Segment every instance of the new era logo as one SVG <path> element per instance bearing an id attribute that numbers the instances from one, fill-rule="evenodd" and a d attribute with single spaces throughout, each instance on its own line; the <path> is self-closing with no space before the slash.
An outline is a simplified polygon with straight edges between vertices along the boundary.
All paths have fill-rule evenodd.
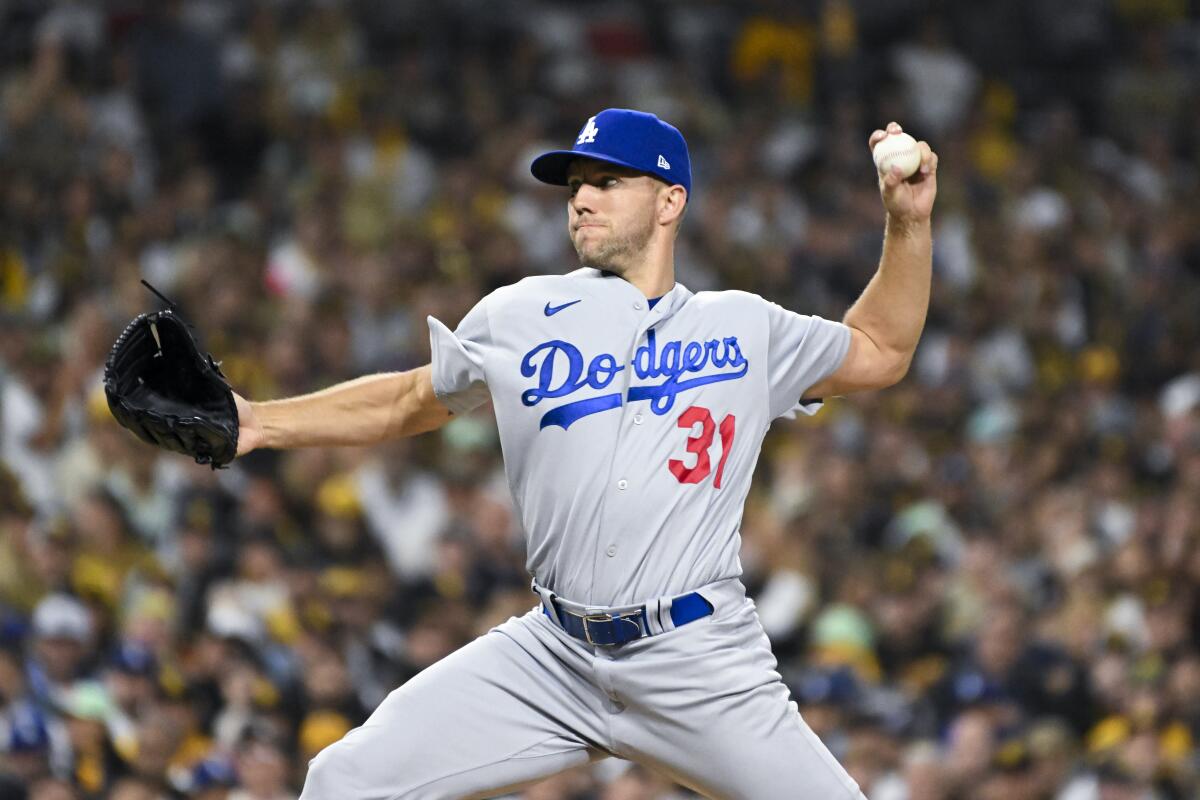
<path id="1" fill-rule="evenodd" d="M 669 170 L 671 168 L 669 163 L 662 154 L 658 155 L 657 166 L 662 169 L 665 169 Z"/>
<path id="2" fill-rule="evenodd" d="M 595 142 L 594 141 L 599 129 L 595 125 L 595 116 L 589 118 L 584 128 L 580 133 L 576 141 L 576 145 Z"/>

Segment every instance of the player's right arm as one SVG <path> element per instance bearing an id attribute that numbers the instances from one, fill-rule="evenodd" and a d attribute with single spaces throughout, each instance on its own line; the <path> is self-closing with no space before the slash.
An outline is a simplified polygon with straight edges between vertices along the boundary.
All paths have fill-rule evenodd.
<path id="1" fill-rule="evenodd" d="M 805 397 L 820 398 L 891 386 L 903 378 L 912 362 L 924 325 L 929 304 L 932 269 L 931 215 L 936 192 L 937 155 L 921 141 L 922 159 L 919 172 L 905 180 L 897 169 L 892 174 L 879 176 L 879 185 L 887 216 L 882 254 L 878 270 L 860 297 L 842 319 L 851 332 L 851 341 L 846 357 L 836 371 L 807 390 Z M 890 123 L 887 131 L 879 130 L 872 134 L 868 143 L 871 148 L 889 133 L 901 133 L 900 125 Z"/>
<path id="2" fill-rule="evenodd" d="M 430 364 L 406 372 L 374 374 L 347 381 L 313 393 L 285 399 L 253 403 L 235 394 L 240 426 L 237 456 L 259 448 L 280 449 L 323 446 L 362 446 L 436 430 L 454 415 L 434 394 Z"/>

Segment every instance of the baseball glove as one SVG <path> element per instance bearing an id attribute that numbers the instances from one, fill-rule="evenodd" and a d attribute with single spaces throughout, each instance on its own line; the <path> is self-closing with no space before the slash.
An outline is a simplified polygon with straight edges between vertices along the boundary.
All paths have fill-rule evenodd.
<path id="1" fill-rule="evenodd" d="M 179 316 L 177 306 L 163 298 L 173 308 L 156 312 L 141 314 L 131 321 L 113 345 L 105 365 L 104 384 L 109 408 L 117 421 L 144 441 L 171 451 L 191 456 L 198 464 L 209 464 L 215 469 L 226 466 L 236 455 L 239 427 L 238 415 L 231 387 L 213 357 L 201 349 L 187 323 Z"/>

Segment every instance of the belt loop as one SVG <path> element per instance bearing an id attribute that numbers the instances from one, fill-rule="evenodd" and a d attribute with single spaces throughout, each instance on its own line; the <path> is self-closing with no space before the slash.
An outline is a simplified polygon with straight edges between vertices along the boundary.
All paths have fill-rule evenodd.
<path id="1" fill-rule="evenodd" d="M 552 616 L 552 619 L 562 627 L 563 623 L 558 605 L 554 602 L 556 597 L 554 593 L 547 589 L 538 585 L 535 578 L 531 583 L 531 588 L 534 593 L 538 594 L 541 599 L 544 606 Z"/>
<path id="2" fill-rule="evenodd" d="M 671 613 L 671 609 L 675 599 L 674 597 L 662 597 L 659 602 L 658 621 L 663 633 L 676 629 Z"/>
<path id="3" fill-rule="evenodd" d="M 657 635 L 666 631 L 662 621 L 664 617 L 661 610 L 663 598 L 657 598 L 646 604 L 645 609 L 645 614 L 647 630 L 651 635 Z M 669 614 L 667 618 L 669 621 Z"/>

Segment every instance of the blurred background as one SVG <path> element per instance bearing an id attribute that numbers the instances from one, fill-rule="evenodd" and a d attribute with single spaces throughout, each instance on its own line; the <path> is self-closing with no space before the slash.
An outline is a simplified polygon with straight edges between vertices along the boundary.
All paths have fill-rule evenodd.
<path id="1" fill-rule="evenodd" d="M 932 311 L 908 378 L 887 391 L 831 401 L 816 419 L 777 424 L 768 438 L 743 521 L 745 579 L 804 716 L 874 800 L 1170 800 L 1200 797 L 1196 743 L 1200 706 L 1200 11 L 1189 0 L 976 0 L 972 3 L 859 0 L 535 2 L 531 0 L 0 1 L 0 798 L 277 800 L 297 796 L 309 757 L 362 721 L 390 689 L 500 621 L 533 607 L 490 411 L 455 420 L 441 432 L 372 449 L 259 453 L 217 473 L 144 446 L 111 420 L 99 381 L 106 350 L 131 316 L 159 306 L 139 278 L 177 300 L 241 393 L 255 400 L 302 393 L 369 372 L 412 368 L 428 361 L 427 313 L 453 325 L 484 293 L 526 275 L 573 270 L 562 190 L 534 183 L 527 170 L 532 153 L 568 145 L 585 119 L 608 105 L 651 110 L 680 127 L 692 147 L 696 192 L 678 247 L 679 279 L 692 289 L 745 288 L 800 312 L 839 319 L 877 267 L 883 218 L 866 137 L 893 119 L 940 152 Z M 528 789 L 521 800 L 677 800 L 693 795 L 612 759 Z"/>

